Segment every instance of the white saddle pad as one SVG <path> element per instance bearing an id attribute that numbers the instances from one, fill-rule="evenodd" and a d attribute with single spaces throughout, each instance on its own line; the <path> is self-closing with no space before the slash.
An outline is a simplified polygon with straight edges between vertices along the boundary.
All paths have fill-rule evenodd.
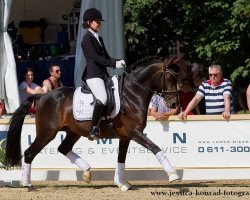
<path id="1" fill-rule="evenodd" d="M 81 87 L 77 87 L 75 90 L 73 97 L 73 114 L 75 119 L 81 121 L 87 120 L 91 120 L 92 118 L 94 106 L 94 104 L 90 104 L 94 101 L 93 96 L 92 94 L 85 94 L 81 92 Z M 114 108 L 109 117 L 112 118 L 113 118 L 119 113 L 120 107 L 120 102 L 118 85 L 118 81 L 116 76 L 113 76 L 112 79 L 114 84 L 113 89 L 114 87 L 115 103 L 115 104 Z"/>

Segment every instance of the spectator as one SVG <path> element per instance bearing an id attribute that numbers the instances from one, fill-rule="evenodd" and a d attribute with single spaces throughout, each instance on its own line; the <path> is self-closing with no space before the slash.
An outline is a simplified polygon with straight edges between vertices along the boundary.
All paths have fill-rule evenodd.
<path id="1" fill-rule="evenodd" d="M 32 82 L 34 78 L 34 69 L 31 67 L 29 67 L 25 69 L 24 74 L 24 78 L 25 80 L 20 84 L 19 89 L 20 94 L 21 102 L 25 101 L 28 97 L 34 94 L 43 94 L 44 92 L 41 87 L 36 84 Z"/>
<path id="2" fill-rule="evenodd" d="M 232 94 L 233 98 L 234 112 L 237 113 L 246 113 L 247 102 L 246 97 L 246 88 L 244 86 L 244 80 L 239 77 L 237 77 L 233 82 L 232 84 L 233 90 Z"/>
<path id="3" fill-rule="evenodd" d="M 24 81 L 20 84 L 19 89 L 20 96 L 21 102 L 25 101 L 29 96 L 36 94 L 44 94 L 44 92 L 41 87 L 36 84 L 32 82 L 34 78 L 34 69 L 31 67 L 29 67 L 25 69 L 24 74 Z M 35 108 L 34 104 L 30 107 L 29 114 L 35 114 Z"/>
<path id="4" fill-rule="evenodd" d="M 203 81 L 207 79 L 204 78 L 203 71 L 203 66 L 198 64 L 199 63 L 193 63 L 192 66 L 191 70 L 192 74 L 192 85 L 194 86 L 193 91 L 196 93 L 198 89 L 202 82 Z M 205 101 L 205 100 L 203 97 L 202 99 L 197 106 L 199 109 L 199 113 L 203 115 L 206 114 Z"/>
<path id="5" fill-rule="evenodd" d="M 247 103 L 248 109 L 250 112 L 250 84 L 249 84 L 246 91 Z"/>
<path id="6" fill-rule="evenodd" d="M 223 118 L 227 119 L 231 118 L 230 117 L 233 112 L 232 98 L 231 100 L 232 94 L 232 84 L 230 80 L 222 78 L 221 66 L 217 65 L 211 65 L 208 70 L 209 74 L 209 80 L 203 81 L 199 87 L 198 92 L 197 90 L 196 94 L 190 102 L 185 110 L 178 115 L 179 118 L 183 120 L 192 109 L 200 102 L 203 97 L 205 97 L 206 113 L 211 115 L 214 114 L 222 114 Z"/>
<path id="7" fill-rule="evenodd" d="M 49 69 L 50 75 L 51 76 L 47 79 L 43 81 L 43 85 L 42 88 L 45 93 L 46 93 L 58 87 L 62 87 L 63 85 L 61 81 L 60 82 L 61 74 L 62 74 L 61 71 L 60 66 L 53 64 L 52 64 Z"/>
<path id="8" fill-rule="evenodd" d="M 181 89 L 179 93 L 180 103 L 182 110 L 185 110 L 188 104 L 192 99 L 195 95 L 196 94 L 192 91 L 191 86 L 190 80 L 187 78 L 183 78 L 181 84 Z M 195 106 L 195 110 L 190 110 L 192 111 L 188 112 L 188 115 L 199 114 L 200 114 L 200 111 L 198 106 Z"/>
<path id="9" fill-rule="evenodd" d="M 0 102 L 0 116 L 5 114 L 6 113 L 5 106 L 4 99 L 1 99 Z"/>
<path id="10" fill-rule="evenodd" d="M 147 114 L 148 116 L 152 116 L 151 109 L 152 111 L 152 102 L 153 102 L 157 95 L 153 95 L 150 101 L 148 108 L 148 113 Z"/>
<path id="11" fill-rule="evenodd" d="M 206 80 L 207 79 L 203 78 L 202 74 L 200 72 L 193 80 L 193 87 L 194 85 L 193 92 L 195 92 L 196 93 L 200 85 L 201 85 L 202 81 Z M 206 113 L 205 100 L 203 97 L 202 99 L 197 106 L 199 107 L 199 111 L 201 115 L 205 115 Z"/>
<path id="12" fill-rule="evenodd" d="M 170 107 L 170 105 L 167 105 L 167 103 L 164 98 L 161 97 L 157 95 L 154 95 L 152 100 L 152 104 L 151 115 L 152 115 L 158 120 L 163 118 L 168 117 L 171 115 L 175 115 L 178 111 L 178 106 L 175 105 L 173 110 Z"/>

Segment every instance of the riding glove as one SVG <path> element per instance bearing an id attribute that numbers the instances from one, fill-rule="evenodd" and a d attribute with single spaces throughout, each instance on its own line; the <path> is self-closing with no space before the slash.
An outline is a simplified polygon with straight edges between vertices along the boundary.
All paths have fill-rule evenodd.
<path id="1" fill-rule="evenodd" d="M 118 60 L 120 61 L 116 61 L 116 68 L 122 68 L 126 66 L 126 64 L 124 60 Z"/>

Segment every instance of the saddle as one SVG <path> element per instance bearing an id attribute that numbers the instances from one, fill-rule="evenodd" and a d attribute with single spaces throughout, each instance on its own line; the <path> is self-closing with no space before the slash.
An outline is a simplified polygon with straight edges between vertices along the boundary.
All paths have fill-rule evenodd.
<path id="1" fill-rule="evenodd" d="M 115 100 L 114 89 L 113 85 L 114 86 L 113 80 L 109 77 L 104 81 L 107 95 L 107 104 L 103 113 L 103 116 L 109 116 L 113 110 L 115 105 Z M 81 89 L 81 92 L 85 94 L 92 94 L 93 96 L 94 101 L 92 102 L 94 105 L 96 98 L 85 81 L 83 81 L 83 85 Z"/>

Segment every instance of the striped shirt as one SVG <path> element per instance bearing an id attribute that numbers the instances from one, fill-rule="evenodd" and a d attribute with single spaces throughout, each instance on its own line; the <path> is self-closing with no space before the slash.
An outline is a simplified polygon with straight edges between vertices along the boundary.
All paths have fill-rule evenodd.
<path id="1" fill-rule="evenodd" d="M 202 97 L 205 97 L 206 113 L 206 114 L 210 115 L 221 114 L 223 113 L 225 109 L 224 102 L 224 96 L 222 95 L 230 95 L 232 98 L 232 84 L 230 80 L 221 78 L 223 79 L 219 82 L 219 84 L 214 88 L 212 88 L 210 80 L 203 81 L 199 87 L 198 90 L 196 94 Z M 231 97 L 230 103 L 231 101 L 231 105 L 230 112 L 233 113 L 233 102 Z"/>

